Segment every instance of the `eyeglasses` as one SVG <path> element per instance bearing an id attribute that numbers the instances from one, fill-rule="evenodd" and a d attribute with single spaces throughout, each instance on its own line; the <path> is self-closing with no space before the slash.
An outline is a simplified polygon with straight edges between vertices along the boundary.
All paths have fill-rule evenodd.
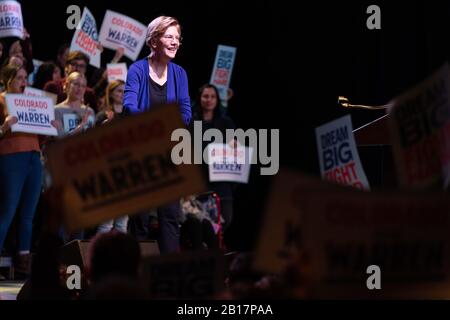
<path id="1" fill-rule="evenodd" d="M 173 42 L 171 41 L 177 40 L 177 42 L 181 44 L 181 43 L 183 39 L 181 36 L 168 35 L 164 35 L 161 37 L 168 41 Z"/>
<path id="2" fill-rule="evenodd" d="M 87 64 L 81 63 L 80 63 L 73 62 L 69 64 L 73 67 L 76 67 L 78 69 L 86 69 L 87 66 L 85 65 Z"/>

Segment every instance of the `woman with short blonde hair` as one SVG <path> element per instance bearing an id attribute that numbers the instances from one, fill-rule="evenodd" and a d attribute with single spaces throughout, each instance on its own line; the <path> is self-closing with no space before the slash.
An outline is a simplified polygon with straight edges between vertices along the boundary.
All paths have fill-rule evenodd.
<path id="1" fill-rule="evenodd" d="M 148 26 L 146 42 L 152 51 L 149 56 L 132 64 L 128 71 L 124 95 L 124 114 L 131 114 L 144 112 L 158 105 L 165 105 L 171 103 L 177 103 L 184 123 L 188 125 L 191 118 L 191 109 L 188 85 L 188 80 L 186 72 L 181 66 L 171 62 L 175 57 L 181 44 L 181 26 L 175 17 L 161 16 L 152 20 Z M 177 252 L 179 248 L 179 229 L 177 218 L 180 213 L 179 201 L 157 208 L 159 227 L 159 235 L 158 242 L 161 253 Z M 134 217 L 130 219 L 141 219 Z"/>
<path id="2" fill-rule="evenodd" d="M 181 28 L 179 23 L 178 20 L 172 17 L 164 16 L 160 16 L 152 21 L 148 26 L 147 31 L 146 39 L 146 43 L 150 48 L 151 50 L 151 42 L 154 41 L 164 34 L 164 33 L 169 27 L 174 26 L 178 29 L 178 33 L 181 34 Z"/>

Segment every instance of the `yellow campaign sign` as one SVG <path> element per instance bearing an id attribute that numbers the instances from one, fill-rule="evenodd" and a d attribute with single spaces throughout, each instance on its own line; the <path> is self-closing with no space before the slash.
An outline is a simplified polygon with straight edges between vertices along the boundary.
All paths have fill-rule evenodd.
<path id="1" fill-rule="evenodd" d="M 450 272 L 450 239 L 448 231 L 450 227 L 450 199 L 446 193 L 416 193 L 399 191 L 362 193 L 324 190 L 324 192 L 304 193 L 308 200 L 302 207 L 302 226 L 303 246 L 306 251 L 311 253 L 312 268 L 317 289 L 314 291 L 317 297 L 330 298 L 412 298 L 416 299 L 429 298 L 449 298 Z M 380 270 L 378 276 L 381 289 L 371 288 L 371 274 L 369 270 L 374 266 Z"/>
<path id="2" fill-rule="evenodd" d="M 170 138 L 173 130 L 184 126 L 181 119 L 178 106 L 174 104 L 160 107 L 152 111 L 127 117 L 90 130 L 83 134 L 68 137 L 49 146 L 47 150 L 48 164 L 54 185 L 64 187 L 63 205 L 64 223 L 69 232 L 98 224 L 106 220 L 156 207 L 171 201 L 176 201 L 183 196 L 202 192 L 206 189 L 203 175 L 198 166 L 185 164 L 175 165 L 171 158 L 171 151 L 175 143 Z"/>
<path id="3" fill-rule="evenodd" d="M 346 187 L 336 186 L 307 177 L 299 173 L 282 170 L 275 179 L 257 249 L 254 268 L 268 272 L 284 272 L 287 265 L 291 265 L 296 252 L 305 252 L 310 257 L 308 268 L 311 272 L 308 276 L 309 288 L 314 298 L 449 298 L 450 278 L 450 199 L 447 193 L 441 192 L 425 193 L 398 191 L 363 192 Z M 374 283 L 380 283 L 380 289 L 372 287 Z"/>
<path id="4" fill-rule="evenodd" d="M 310 177 L 306 177 L 295 172 L 283 168 L 277 175 L 271 188 L 270 197 L 267 204 L 258 243 L 256 249 L 254 268 L 259 271 L 273 273 L 279 273 L 283 271 L 290 260 L 292 255 L 301 246 L 300 242 L 301 220 L 300 212 L 301 204 L 305 200 L 303 197 L 303 190 L 309 190 L 312 188 L 337 188 L 334 184 Z"/>

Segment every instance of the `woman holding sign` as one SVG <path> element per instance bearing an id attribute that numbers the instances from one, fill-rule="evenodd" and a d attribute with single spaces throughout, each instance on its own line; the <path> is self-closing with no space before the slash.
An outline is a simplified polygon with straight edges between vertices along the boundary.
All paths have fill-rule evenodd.
<path id="1" fill-rule="evenodd" d="M 22 94 L 27 84 L 27 73 L 24 68 L 13 65 L 6 65 L 2 70 L 0 78 L 6 89 L 0 96 L 0 104 L 1 108 L 0 119 L 1 126 L 0 151 L 0 247 L 2 250 L 6 235 L 16 212 L 19 216 L 18 225 L 19 237 L 18 248 L 19 252 L 16 265 L 16 273 L 28 273 L 29 269 L 32 228 L 32 223 L 40 195 L 42 178 L 42 167 L 40 159 L 40 147 L 37 134 L 19 133 L 12 133 L 10 129 L 12 124 L 17 123 L 17 117 L 9 116 L 5 100 L 5 94 L 10 93 Z"/>
<path id="2" fill-rule="evenodd" d="M 204 84 L 199 90 L 199 95 L 197 99 L 195 111 L 193 115 L 192 122 L 189 128 L 193 135 L 194 129 L 194 121 L 202 121 L 202 136 L 205 131 L 209 129 L 216 129 L 220 130 L 223 136 L 226 137 L 226 129 L 235 129 L 235 125 L 232 119 L 225 115 L 224 108 L 221 104 L 220 99 L 219 92 L 216 86 L 209 84 Z M 227 229 L 231 222 L 233 214 L 233 198 L 232 194 L 233 184 L 232 182 L 210 182 L 208 187 L 209 191 L 214 191 L 219 195 L 220 199 L 221 215 L 224 220 L 222 226 L 224 231 Z M 203 166 L 205 176 L 209 176 L 208 165 Z M 204 150 L 210 142 L 204 141 L 202 150 Z M 234 141 L 229 141 L 230 143 L 234 143 Z"/>
<path id="3" fill-rule="evenodd" d="M 86 83 L 86 79 L 84 75 L 78 72 L 72 72 L 66 79 L 64 86 L 65 93 L 67 94 L 67 98 L 62 102 L 55 106 L 55 119 L 59 122 L 58 129 L 58 135 L 61 137 L 74 134 L 79 133 L 89 128 L 94 126 L 95 120 L 95 114 L 94 110 L 83 103 L 83 100 L 87 84 Z"/>
<path id="4" fill-rule="evenodd" d="M 180 66 L 171 62 L 176 55 L 181 43 L 181 28 L 179 23 L 174 17 L 160 16 L 153 20 L 149 25 L 147 31 L 146 42 L 151 51 L 149 56 L 132 64 L 128 71 L 124 95 L 124 114 L 130 114 L 144 112 L 157 105 L 163 105 L 169 103 L 178 103 L 182 119 L 186 125 L 191 121 L 191 110 L 187 75 L 184 69 Z M 177 220 L 180 210 L 178 201 L 158 209 L 159 231 L 158 243 L 162 254 L 177 251 L 179 247 L 179 228 Z"/>

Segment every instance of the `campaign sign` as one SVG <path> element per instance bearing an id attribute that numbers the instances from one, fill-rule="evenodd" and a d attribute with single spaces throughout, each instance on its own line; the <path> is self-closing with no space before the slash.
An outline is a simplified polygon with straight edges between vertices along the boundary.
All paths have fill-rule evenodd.
<path id="1" fill-rule="evenodd" d="M 11 132 L 20 132 L 56 136 L 57 132 L 56 128 L 52 126 L 51 121 L 55 120 L 54 105 L 52 99 L 47 97 L 35 97 L 19 94 L 6 94 L 5 99 L 8 110 L 8 114 L 16 116 L 19 122 L 11 126 Z"/>
<path id="2" fill-rule="evenodd" d="M 305 280 L 300 291 L 307 292 L 310 298 L 417 298 L 449 298 L 450 272 L 450 199 L 445 192 L 432 193 L 395 191 L 383 192 L 363 192 L 305 176 L 301 173 L 282 169 L 275 178 L 268 202 L 257 247 L 254 268 L 264 272 L 282 273 L 296 266 L 299 272 L 298 276 Z M 309 256 L 308 260 L 300 262 L 295 259 L 302 252 Z"/>
<path id="3" fill-rule="evenodd" d="M 80 21 L 77 27 L 71 42 L 70 51 L 80 51 L 84 53 L 89 56 L 90 60 L 90 64 L 97 68 L 100 68 L 100 57 L 101 53 L 98 47 L 98 36 L 96 23 L 94 17 L 87 7 L 85 7 Z"/>
<path id="4" fill-rule="evenodd" d="M 449 298 L 450 278 L 450 239 L 448 231 L 450 227 L 450 199 L 446 193 L 377 192 L 365 193 L 348 190 L 331 191 L 321 190 L 305 190 L 302 195 L 305 200 L 300 203 L 300 214 L 303 245 L 305 251 L 311 253 L 311 267 L 315 295 L 319 298 L 398 298 L 404 299 Z"/>
<path id="5" fill-rule="evenodd" d="M 57 95 L 49 92 L 31 87 L 27 86 L 26 88 L 25 86 L 24 94 L 28 96 L 43 97 L 47 97 L 51 98 L 55 106 L 57 102 Z"/>
<path id="6" fill-rule="evenodd" d="M 173 130 L 184 127 L 177 105 L 165 105 L 148 112 L 123 118 L 119 121 L 113 121 L 108 125 L 95 127 L 82 134 L 69 136 L 48 146 L 46 151 L 53 184 L 64 190 L 63 203 L 64 223 L 67 229 L 72 231 L 99 224 L 107 220 L 148 210 L 173 201 L 178 201 L 182 196 L 200 193 L 205 190 L 205 183 L 201 170 L 195 166 L 185 164 L 175 165 L 171 158 L 171 152 L 175 144 L 170 138 Z"/>
<path id="7" fill-rule="evenodd" d="M 233 147 L 227 144 L 212 143 L 207 146 L 208 150 L 209 177 L 209 181 L 213 182 L 218 181 L 228 181 L 233 182 L 248 183 L 253 149 L 250 147 L 241 146 Z"/>
<path id="8" fill-rule="evenodd" d="M 99 37 L 100 41 L 104 47 L 115 50 L 119 48 L 124 48 L 124 55 L 134 61 L 136 60 L 145 42 L 147 27 L 139 22 L 127 16 L 110 10 L 107 10 L 104 18 L 102 24 Z"/>
<path id="9" fill-rule="evenodd" d="M 341 184 L 348 185 L 361 189 L 366 190 L 370 189 L 367 178 L 361 164 L 356 146 L 352 128 L 351 117 L 347 115 L 316 128 L 316 137 L 317 147 L 322 178 Z"/>
<path id="10" fill-rule="evenodd" d="M 17 37 L 23 39 L 23 34 L 24 30 L 23 25 L 23 21 L 21 7 L 20 3 L 16 1 L 0 1 L 0 38 L 9 37 Z"/>
<path id="11" fill-rule="evenodd" d="M 392 101 L 389 116 L 389 122 L 393 139 L 393 146 L 399 180 L 403 186 L 415 188 L 422 188 L 447 189 L 450 185 L 450 93 L 449 89 L 450 83 L 449 75 L 450 70 L 447 63 L 430 77 L 420 84 Z"/>
<path id="12" fill-rule="evenodd" d="M 307 189 L 316 188 L 323 190 L 327 188 L 337 188 L 337 185 L 323 182 L 319 179 L 305 176 L 297 172 L 282 168 L 275 177 L 270 190 L 264 215 L 255 252 L 254 268 L 258 271 L 266 273 L 280 273 L 284 271 L 292 259 L 301 247 L 301 226 L 300 207 L 303 197 L 303 190 Z"/>
<path id="13" fill-rule="evenodd" d="M 216 86 L 219 91 L 220 99 L 227 102 L 228 89 L 230 84 L 233 67 L 236 54 L 236 48 L 234 47 L 222 45 L 218 45 L 214 65 L 211 76 L 210 83 Z"/>
<path id="14" fill-rule="evenodd" d="M 107 64 L 107 70 L 108 82 L 111 82 L 115 80 L 121 80 L 125 82 L 126 82 L 127 72 L 127 67 L 126 63 L 118 63 L 114 64 L 110 63 L 111 64 Z"/>
<path id="15" fill-rule="evenodd" d="M 76 112 L 72 113 L 64 113 L 63 116 L 63 125 L 64 133 L 68 133 L 75 129 L 81 122 L 82 119 L 81 118 Z"/>

